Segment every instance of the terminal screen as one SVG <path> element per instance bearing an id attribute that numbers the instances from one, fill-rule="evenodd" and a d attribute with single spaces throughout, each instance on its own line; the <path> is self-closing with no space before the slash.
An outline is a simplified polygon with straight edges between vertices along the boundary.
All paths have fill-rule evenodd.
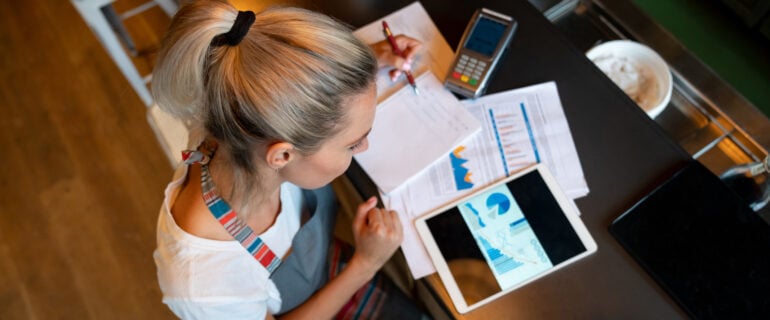
<path id="1" fill-rule="evenodd" d="M 464 46 L 464 48 L 474 51 L 486 56 L 491 57 L 506 29 L 506 24 L 481 16 L 472 31 Z"/>

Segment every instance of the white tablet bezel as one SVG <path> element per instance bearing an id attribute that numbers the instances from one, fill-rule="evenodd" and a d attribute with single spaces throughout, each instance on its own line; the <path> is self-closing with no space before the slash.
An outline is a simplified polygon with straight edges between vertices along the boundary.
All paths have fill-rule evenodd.
<path id="1" fill-rule="evenodd" d="M 571 199 L 566 196 L 548 169 L 543 164 L 537 164 L 517 172 L 508 177 L 476 191 L 462 198 L 420 217 L 415 220 L 416 229 L 454 305 L 459 313 L 466 313 L 495 299 L 559 269 L 573 262 L 593 253 L 597 250 L 597 245 L 580 218 L 578 210 Z M 510 288 L 504 289 L 471 305 L 467 304 L 449 269 L 447 262 L 443 257 L 427 225 L 426 220 L 446 212 L 461 203 L 502 184 L 505 184 L 534 171 L 538 171 L 540 175 L 583 245 L 587 250 L 554 266 L 550 269 Z"/>

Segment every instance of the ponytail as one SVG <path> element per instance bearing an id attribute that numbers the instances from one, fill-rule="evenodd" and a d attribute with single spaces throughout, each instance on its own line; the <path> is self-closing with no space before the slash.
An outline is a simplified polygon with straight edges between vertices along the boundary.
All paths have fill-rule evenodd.
<path id="1" fill-rule="evenodd" d="M 152 89 L 153 98 L 161 109 L 181 119 L 187 120 L 193 118 L 200 121 L 204 102 L 204 76 L 210 40 L 217 35 L 228 31 L 235 15 L 230 6 L 223 2 L 215 1 L 193 1 L 181 7 L 174 17 L 164 39 L 158 55 L 158 61 L 153 72 Z"/>

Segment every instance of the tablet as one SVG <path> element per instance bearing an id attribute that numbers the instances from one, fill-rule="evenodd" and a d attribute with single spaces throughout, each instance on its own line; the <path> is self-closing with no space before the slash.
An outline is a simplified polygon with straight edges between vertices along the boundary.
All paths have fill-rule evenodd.
<path id="1" fill-rule="evenodd" d="M 770 314 L 770 226 L 718 177 L 698 161 L 692 159 L 687 165 L 616 219 L 609 228 L 610 232 L 647 273 L 678 303 L 691 319 L 768 319 Z"/>
<path id="2" fill-rule="evenodd" d="M 416 228 L 453 303 L 459 313 L 465 313 L 561 268 L 596 251 L 597 246 L 580 219 L 576 206 L 561 190 L 553 177 L 545 166 L 538 164 L 518 172 L 511 176 L 417 219 Z"/>

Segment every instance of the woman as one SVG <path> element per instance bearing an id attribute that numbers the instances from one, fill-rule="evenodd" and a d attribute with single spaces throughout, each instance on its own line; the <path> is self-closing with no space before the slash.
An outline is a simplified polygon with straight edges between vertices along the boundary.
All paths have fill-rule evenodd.
<path id="1" fill-rule="evenodd" d="M 386 312 L 416 312 L 396 291 L 383 287 L 383 279 L 375 275 L 401 243 L 402 231 L 396 212 L 376 208 L 374 197 L 359 205 L 352 225 L 355 251 L 348 260 L 340 262 L 345 250 L 330 238 L 336 212 L 334 196 L 327 184 L 346 170 L 354 154 L 367 149 L 367 135 L 372 127 L 376 103 L 374 77 L 378 66 L 399 66 L 390 76 L 407 69 L 420 43 L 403 35 L 396 38 L 408 58 L 395 57 L 387 43 L 379 43 L 370 48 L 355 38 L 346 27 L 324 15 L 299 9 L 276 8 L 257 13 L 239 12 L 224 1 L 192 1 L 177 13 L 165 38 L 153 76 L 153 96 L 161 108 L 191 123 L 198 148 L 184 153 L 185 161 L 168 187 L 158 223 L 158 247 L 154 255 L 164 302 L 181 318 L 272 318 L 275 314 L 287 318 L 375 317 Z M 401 304 L 400 308 L 386 308 L 387 303 Z"/>

